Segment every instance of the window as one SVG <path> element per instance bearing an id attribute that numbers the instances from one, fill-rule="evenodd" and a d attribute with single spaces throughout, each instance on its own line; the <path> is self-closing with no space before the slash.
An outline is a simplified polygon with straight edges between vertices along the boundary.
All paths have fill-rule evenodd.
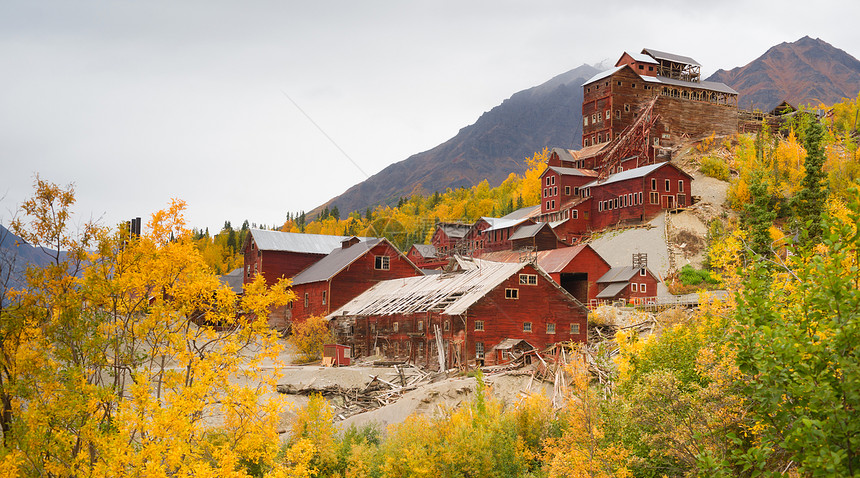
<path id="1" fill-rule="evenodd" d="M 573 335 L 579 335 L 580 331 L 580 328 L 578 323 L 573 323 L 575 324 L 570 324 L 570 334 Z"/>
<path id="2" fill-rule="evenodd" d="M 423 332 L 424 328 L 423 320 L 419 320 L 417 323 L 417 330 Z"/>
<path id="3" fill-rule="evenodd" d="M 631 88 L 636 88 L 636 84 L 635 83 L 631 83 Z"/>
<path id="4" fill-rule="evenodd" d="M 605 138 L 607 142 L 610 141 L 611 141 L 612 135 L 612 133 L 611 132 L 607 132 Z"/>
<path id="5" fill-rule="evenodd" d="M 550 202 L 548 202 L 550 201 L 546 202 L 546 208 L 544 209 L 549 210 L 550 208 Z"/>
<path id="6" fill-rule="evenodd" d="M 598 133 L 597 137 L 597 141 L 598 143 L 602 142 L 602 134 L 600 133 Z"/>
<path id="7" fill-rule="evenodd" d="M 621 207 L 627 207 L 627 198 L 626 196 L 622 196 L 622 202 Z"/>
<path id="8" fill-rule="evenodd" d="M 546 185 L 549 186 L 550 184 L 550 178 L 548 175 L 546 178 Z"/>
<path id="9" fill-rule="evenodd" d="M 621 81 L 617 81 L 617 86 L 621 86 L 622 84 L 622 82 Z"/>
<path id="10" fill-rule="evenodd" d="M 518 289 L 514 288 L 506 288 L 505 291 L 505 298 L 508 299 L 518 299 Z"/>
<path id="11" fill-rule="evenodd" d="M 475 322 L 475 326 L 474 330 L 477 331 L 484 331 L 484 321 L 482 320 L 476 320 Z"/>
<path id="12" fill-rule="evenodd" d="M 530 322 L 524 322 L 523 325 L 523 331 L 526 332 L 531 332 L 532 330 L 532 323 Z"/>
<path id="13" fill-rule="evenodd" d="M 444 320 L 443 329 L 445 331 L 449 331 L 450 329 L 450 321 L 446 320 L 445 322 Z"/>
<path id="14" fill-rule="evenodd" d="M 643 200 L 642 194 L 644 193 L 640 192 L 638 194 L 638 203 L 641 204 L 642 204 Z"/>
<path id="15" fill-rule="evenodd" d="M 597 115 L 596 114 L 592 114 L 591 119 L 592 124 L 595 123 L 596 123 L 596 119 Z"/>
<path id="16" fill-rule="evenodd" d="M 602 201 L 598 203 L 598 207 L 600 213 L 601 212 L 603 211 L 603 203 Z"/>
<path id="17" fill-rule="evenodd" d="M 546 333 L 549 334 L 555 334 L 555 324 L 553 323 L 547 323 L 546 326 Z"/>
<path id="18" fill-rule="evenodd" d="M 650 204 L 659 204 L 659 193 L 655 192 L 651 192 L 650 195 Z"/>
<path id="19" fill-rule="evenodd" d="M 631 290 L 633 292 L 638 292 L 638 284 L 634 282 L 630 284 Z"/>
<path id="20" fill-rule="evenodd" d="M 304 306 L 306 309 L 309 305 L 309 295 L 310 294 L 306 293 L 304 295 Z"/>
<path id="21" fill-rule="evenodd" d="M 375 256 L 375 269 L 380 270 L 390 270 L 390 256 Z"/>
<path id="22" fill-rule="evenodd" d="M 537 285 L 537 274 L 519 274 L 519 285 Z"/>
<path id="23" fill-rule="evenodd" d="M 677 197 L 678 206 L 681 207 L 686 207 L 686 196 L 683 194 L 678 194 Z"/>
<path id="24" fill-rule="evenodd" d="M 322 305 L 326 305 L 326 291 L 322 291 L 322 302 L 321 300 Z"/>
<path id="25" fill-rule="evenodd" d="M 583 119 L 584 126 L 588 126 L 588 118 L 586 115 Z"/>
<path id="26" fill-rule="evenodd" d="M 646 293 L 646 283 L 641 283 L 639 289 L 640 287 L 640 293 Z"/>
<path id="27" fill-rule="evenodd" d="M 630 112 L 630 108 L 629 104 L 625 104 L 624 107 L 624 111 L 625 113 Z"/>
<path id="28" fill-rule="evenodd" d="M 610 110 L 605 110 L 605 119 L 608 120 L 610 119 Z"/>
<path id="29" fill-rule="evenodd" d="M 555 186 L 553 188 L 553 195 L 556 196 L 558 195 L 558 188 L 559 187 Z"/>
<path id="30" fill-rule="evenodd" d="M 578 219 L 578 211 L 577 209 L 573 209 L 572 212 L 572 218 L 574 219 Z"/>
<path id="31" fill-rule="evenodd" d="M 476 342 L 475 344 L 476 356 L 477 359 L 483 359 L 484 357 L 484 346 L 483 342 Z"/>
<path id="32" fill-rule="evenodd" d="M 555 207 L 555 200 L 551 200 L 551 208 L 554 209 Z"/>
<path id="33" fill-rule="evenodd" d="M 658 145 L 659 147 L 659 138 L 655 137 L 653 141 L 653 146 L 657 147 Z"/>
<path id="34" fill-rule="evenodd" d="M 670 191 L 670 187 L 671 181 L 668 179 L 666 179 L 665 182 L 665 191 L 668 192 Z"/>
<path id="35" fill-rule="evenodd" d="M 570 186 L 565 186 L 564 189 L 564 193 L 567 197 L 568 196 L 571 194 Z"/>
<path id="36" fill-rule="evenodd" d="M 628 198 L 627 202 L 628 206 L 632 206 L 633 204 L 633 198 L 634 194 L 632 193 L 628 193 Z"/>
<path id="37" fill-rule="evenodd" d="M 399 322 L 395 322 L 397 321 L 393 322 L 393 330 L 394 332 L 398 332 L 399 328 Z"/>
<path id="38" fill-rule="evenodd" d="M 647 276 L 647 273 L 645 268 L 641 268 L 639 272 L 639 275 L 645 277 L 643 276 Z"/>
<path id="39" fill-rule="evenodd" d="M 657 182 L 655 178 L 652 178 L 651 181 L 651 189 L 652 191 L 656 191 L 657 189 Z"/>
<path id="40" fill-rule="evenodd" d="M 678 180 L 678 192 L 683 193 L 684 191 L 684 184 L 683 180 Z"/>
<path id="41" fill-rule="evenodd" d="M 550 179 L 551 177 L 551 185 L 554 185 L 555 183 L 555 178 L 556 180 L 555 176 L 551 176 Z"/>
<path id="42" fill-rule="evenodd" d="M 619 207 L 619 198 L 615 198 L 614 201 L 614 209 L 620 208 Z"/>
<path id="43" fill-rule="evenodd" d="M 620 119 L 621 117 L 621 110 L 619 109 L 620 110 L 616 110 L 615 115 L 616 119 Z"/>

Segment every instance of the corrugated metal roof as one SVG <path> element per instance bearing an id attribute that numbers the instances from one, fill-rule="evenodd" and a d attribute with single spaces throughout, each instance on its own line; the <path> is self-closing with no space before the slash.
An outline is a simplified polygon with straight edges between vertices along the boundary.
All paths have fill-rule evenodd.
<path id="1" fill-rule="evenodd" d="M 243 285 L 243 275 L 244 271 L 242 267 L 234 269 L 227 274 L 219 276 L 219 279 L 221 283 L 230 287 L 233 292 L 237 294 L 241 294 L 244 292 Z"/>
<path id="2" fill-rule="evenodd" d="M 385 315 L 419 313 L 435 311 L 448 315 L 456 315 L 464 313 L 468 308 L 526 265 L 518 263 L 498 263 L 481 261 L 475 263 L 477 267 L 459 273 L 388 280 L 378 283 L 331 314 L 329 318 L 346 315 L 353 316 Z"/>
<path id="3" fill-rule="evenodd" d="M 336 236 L 285 232 L 256 229 L 250 229 L 250 233 L 258 248 L 264 251 L 282 251 L 317 254 L 328 254 L 341 246 L 341 242 L 352 236 Z M 358 238 L 361 240 L 366 240 L 369 238 Z"/>
<path id="4" fill-rule="evenodd" d="M 616 182 L 643 177 L 660 168 L 669 164 L 668 161 L 627 170 L 611 175 L 603 182 L 593 181 L 582 186 L 581 189 L 586 188 L 609 184 Z"/>
<path id="5" fill-rule="evenodd" d="M 624 52 L 634 59 L 634 61 L 641 63 L 658 64 L 658 62 L 653 58 L 647 55 L 640 53 L 634 53 Z"/>
<path id="6" fill-rule="evenodd" d="M 333 251 L 329 254 L 302 271 L 294 277 L 292 281 L 293 285 L 297 285 L 327 280 L 331 278 L 374 247 L 384 241 L 389 242 L 383 238 L 375 238 L 370 240 L 354 244 L 346 249 L 340 248 Z"/>
<path id="7" fill-rule="evenodd" d="M 525 343 L 529 348 L 534 349 L 536 348 L 524 339 L 508 338 L 503 340 L 498 344 L 490 350 L 509 350 L 521 343 Z"/>
<path id="8" fill-rule="evenodd" d="M 664 52 L 648 48 L 644 48 L 641 53 L 646 54 L 657 60 L 666 60 L 678 63 L 695 66 L 702 66 L 693 59 L 689 57 Z"/>
<path id="9" fill-rule="evenodd" d="M 540 212 L 540 205 L 533 206 L 529 206 L 521 208 L 501 217 L 500 219 L 519 219 L 531 217 L 533 215 Z"/>
<path id="10" fill-rule="evenodd" d="M 608 283 L 621 282 L 626 283 L 630 281 L 635 275 L 639 273 L 640 269 L 629 266 L 624 266 L 620 267 L 614 267 L 596 281 L 599 283 Z"/>
<path id="11" fill-rule="evenodd" d="M 597 294 L 596 298 L 601 299 L 611 299 L 615 297 L 627 287 L 627 282 L 622 282 L 624 283 L 618 282 L 620 283 L 611 283 L 599 293 Z"/>
<path id="12" fill-rule="evenodd" d="M 557 172 L 562 175 L 572 176 L 589 177 L 598 177 L 598 172 L 586 169 L 571 168 L 565 167 L 550 166 L 546 169 Z"/>
<path id="13" fill-rule="evenodd" d="M 562 272 L 585 248 L 590 247 L 586 244 L 579 245 L 551 250 L 539 251 L 530 255 L 535 258 L 537 265 L 546 272 L 551 274 Z M 528 261 L 529 255 L 513 251 L 498 251 L 484 254 L 479 258 L 490 261 L 513 263 Z"/>
<path id="14" fill-rule="evenodd" d="M 430 245 L 426 244 L 413 244 L 413 246 L 420 255 L 424 258 L 435 258 L 437 253 L 435 246 L 431 244 Z"/>
<path id="15" fill-rule="evenodd" d="M 442 229 L 448 237 L 455 238 L 459 239 L 465 237 L 465 236 L 471 228 L 473 226 L 470 224 L 454 223 L 439 223 L 438 228 Z"/>
<path id="16" fill-rule="evenodd" d="M 730 94 L 739 94 L 739 93 L 724 83 L 707 81 L 693 82 L 674 79 L 661 76 L 642 76 L 641 80 L 651 83 L 673 86 L 685 87 L 690 88 L 690 87 Z"/>
<path id="17" fill-rule="evenodd" d="M 533 237 L 538 234 L 538 232 L 548 223 L 536 223 L 522 226 L 515 231 L 508 239 L 512 241 L 515 240 L 528 238 Z"/>
<path id="18" fill-rule="evenodd" d="M 481 219 L 485 219 L 491 226 L 483 231 L 488 232 L 507 228 L 516 226 L 525 222 L 530 219 L 527 217 L 516 219 L 492 218 L 485 217 Z"/>
<path id="19" fill-rule="evenodd" d="M 602 79 L 610 76 L 614 74 L 622 69 L 628 65 L 623 65 L 621 66 L 615 67 L 595 75 L 583 83 L 582 86 L 585 86 L 589 84 Z"/>

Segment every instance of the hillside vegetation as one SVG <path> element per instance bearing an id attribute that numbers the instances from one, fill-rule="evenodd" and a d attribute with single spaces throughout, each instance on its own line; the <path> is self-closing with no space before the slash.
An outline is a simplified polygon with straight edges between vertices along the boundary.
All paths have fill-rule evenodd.
<path id="1" fill-rule="evenodd" d="M 593 364 L 576 357 L 570 365 L 561 403 L 534 395 L 506 408 L 487 395 L 479 374 L 476 398 L 457 410 L 442 409 L 435 417 L 412 417 L 385 430 L 368 427 L 336 433 L 326 400 L 314 398 L 296 414 L 288 440 L 281 442 L 277 430 L 283 407 L 277 401 L 258 403 L 258 394 L 275 386 L 255 373 L 278 353 L 278 343 L 263 319 L 270 308 L 294 299 L 284 282 L 268 290 L 260 279 L 247 286 L 241 299 L 219 284 L 182 219 L 184 205 L 178 200 L 154 215 L 142 237 L 90 225 L 73 234 L 67 224 L 75 193 L 40 179 L 11 229 L 34 246 L 50 245 L 56 253 L 50 266 L 28 270 L 26 285 L 4 290 L 0 303 L 0 476 L 229 476 L 234 477 L 397 476 L 670 477 L 697 476 L 857 476 L 860 471 L 860 362 L 857 355 L 860 332 L 860 198 L 857 188 L 858 155 L 856 125 L 859 101 L 845 101 L 822 124 L 809 117 L 793 125 L 787 137 L 766 134 L 702 143 L 701 157 L 724 161 L 731 174 L 730 202 L 736 213 L 712 223 L 708 244 L 709 269 L 731 293 L 723 300 L 707 300 L 692 314 L 672 309 L 659 314 L 660 333 L 642 336 L 619 328 L 611 341 L 594 346 Z M 393 221 L 404 225 L 392 238 L 419 237 L 421 214 L 471 219 L 535 201 L 545 152 L 532 157 L 525 177 L 511 176 L 500 188 L 478 187 L 425 197 L 415 195 L 396 208 L 379 208 L 366 218 L 327 218 L 304 229 L 332 233 L 384 230 Z M 605 371 L 600 383 L 592 383 L 589 369 Z"/>

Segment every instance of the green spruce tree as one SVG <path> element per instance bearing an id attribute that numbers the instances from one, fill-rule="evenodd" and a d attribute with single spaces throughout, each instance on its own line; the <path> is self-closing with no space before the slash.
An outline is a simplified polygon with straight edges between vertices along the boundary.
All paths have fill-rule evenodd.
<path id="1" fill-rule="evenodd" d="M 805 161 L 805 175 L 802 181 L 802 187 L 794 200 L 794 213 L 797 229 L 806 231 L 804 242 L 811 244 L 820 241 L 822 230 L 820 215 L 824 210 L 828 194 L 826 177 L 823 168 L 825 157 L 823 146 L 824 129 L 819 121 L 812 121 L 807 129 L 804 145 L 807 153 Z"/>

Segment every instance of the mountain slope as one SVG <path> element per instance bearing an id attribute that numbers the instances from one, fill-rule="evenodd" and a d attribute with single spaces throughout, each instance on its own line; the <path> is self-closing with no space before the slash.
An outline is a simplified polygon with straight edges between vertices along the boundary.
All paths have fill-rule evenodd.
<path id="1" fill-rule="evenodd" d="M 461 129 L 456 136 L 436 147 L 391 165 L 365 181 L 354 186 L 325 205 L 337 205 L 341 212 L 360 211 L 378 204 L 392 204 L 416 190 L 426 193 L 460 187 L 469 187 L 486 178 L 492 187 L 498 185 L 512 172 L 522 173 L 524 169 L 524 158 L 548 146 L 578 148 L 581 140 L 581 122 L 582 83 L 598 72 L 594 67 L 584 65 L 557 76 L 543 84 L 517 93 L 500 105 L 485 113 L 473 124 Z"/>
<path id="2" fill-rule="evenodd" d="M 845 52 L 821 40 L 806 36 L 792 43 L 785 42 L 771 48 L 764 54 L 747 65 L 729 70 L 719 70 L 707 79 L 725 83 L 740 92 L 740 105 L 741 109 L 769 111 L 784 100 L 796 106 L 819 102 L 829 105 L 840 101 L 844 98 L 855 98 L 860 90 L 860 61 Z"/>

